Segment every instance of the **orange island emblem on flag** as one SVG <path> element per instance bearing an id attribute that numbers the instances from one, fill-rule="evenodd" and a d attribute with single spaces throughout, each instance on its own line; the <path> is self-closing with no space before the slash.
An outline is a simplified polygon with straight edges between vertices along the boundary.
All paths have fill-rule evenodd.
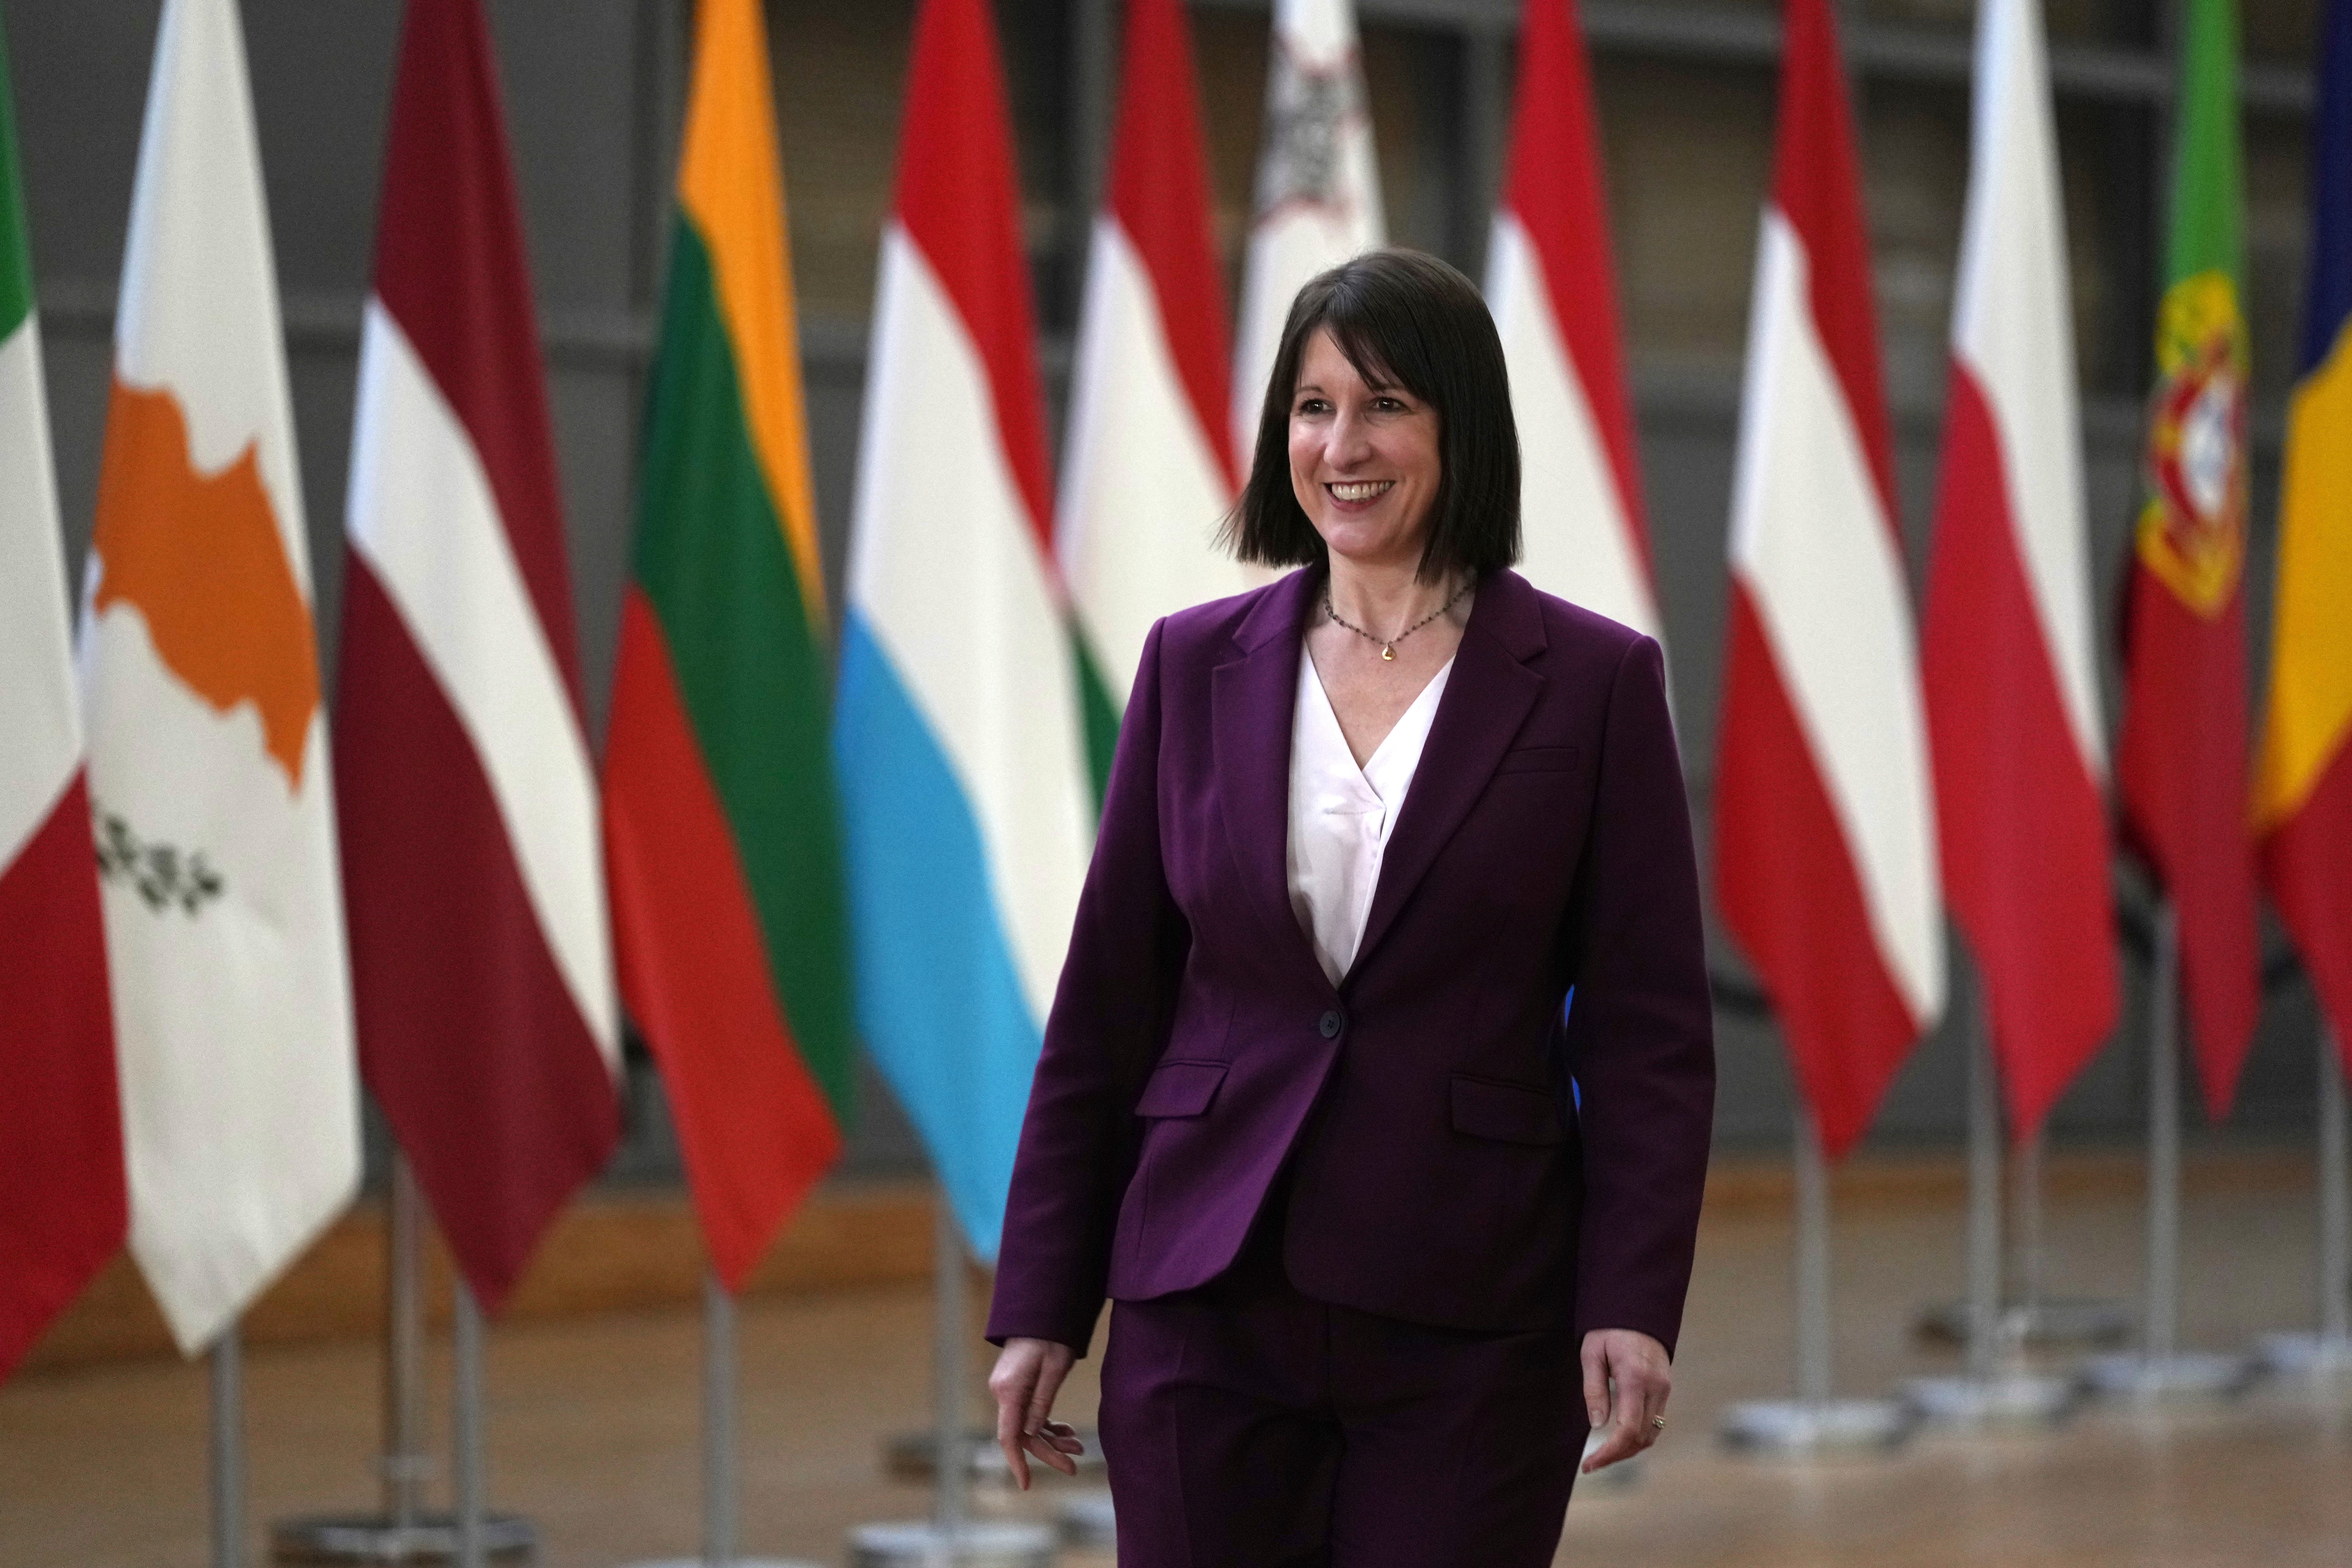
<path id="1" fill-rule="evenodd" d="M 2186 606 L 2209 620 L 2221 613 L 2237 586 L 2243 563 L 2247 506 L 2244 452 L 2248 348 L 2234 285 L 2226 273 L 2213 269 L 2183 279 L 2167 291 L 2158 334 L 2159 370 L 2149 441 L 2150 483 L 2137 527 L 2137 550 L 2142 562 Z"/>
<path id="2" fill-rule="evenodd" d="M 218 473 L 199 474 L 192 458 L 186 418 L 171 391 L 138 389 L 117 378 L 113 385 L 99 489 L 94 548 L 103 564 L 91 611 L 125 604 L 142 615 L 160 661 L 224 716 L 248 700 L 257 710 L 268 753 L 285 774 L 289 791 L 299 793 L 312 717 L 320 701 L 310 612 L 286 552 L 252 442 Z"/>

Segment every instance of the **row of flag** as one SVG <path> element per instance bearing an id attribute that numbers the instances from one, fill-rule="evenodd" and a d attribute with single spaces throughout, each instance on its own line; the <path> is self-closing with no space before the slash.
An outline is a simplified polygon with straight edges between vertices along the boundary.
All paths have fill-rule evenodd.
<path id="1" fill-rule="evenodd" d="M 618 995 L 659 1058 L 713 1265 L 735 1287 L 838 1149 L 862 1039 L 918 1123 L 966 1235 L 992 1251 L 1024 1100 L 1143 631 L 1156 615 L 1247 584 L 1210 545 L 1248 461 L 1265 372 L 1288 298 L 1307 276 L 1383 238 L 1355 28 L 1345 0 L 1277 0 L 1265 146 L 1236 349 L 1230 362 L 1181 0 L 1129 0 L 1118 118 L 1074 365 L 1071 425 L 1056 488 L 993 23 L 984 0 L 924 0 L 915 32 L 898 185 L 884 236 L 836 681 L 806 450 L 767 47 L 754 0 L 704 0 L 602 766 L 589 756 L 545 400 L 488 32 L 475 0 L 412 0 L 394 97 L 348 503 L 340 685 L 330 726 L 320 690 L 266 221 L 235 0 L 167 0 L 136 193 L 98 525 L 82 611 L 77 703 L 20 202 L 0 102 L 0 1016 L 26 1094 L 0 1101 L 0 1372 L 129 1234 L 184 1348 L 199 1349 L 347 1202 L 357 1175 L 354 1058 L 413 1161 L 469 1283 L 494 1310 L 561 1205 L 617 1137 Z M 1908 1047 L 1942 1008 L 1948 904 L 1983 970 L 2013 1118 L 2031 1131 L 2111 1028 L 2117 1005 L 2099 712 L 2053 131 L 2036 0 L 1986 0 L 1935 559 L 1916 633 L 1892 482 L 1861 187 L 1827 0 L 1790 0 L 1776 173 L 1759 250 L 1731 544 L 1729 662 L 1717 788 L 1718 900 L 1790 1036 L 1802 1089 L 1834 1154 L 1859 1136 Z M 2191 1008 L 2217 1112 L 2252 1028 L 2253 841 L 2247 830 L 2242 584 L 2246 521 L 2230 0 L 2194 0 L 2148 509 L 2134 567 L 2130 700 L 2116 768 L 2126 826 L 2180 905 Z M 1540 585 L 1659 631 L 1616 306 L 1589 68 L 1571 0 L 1528 0 L 1512 150 L 1490 247 L 1488 292 L 1508 357 L 1526 452 L 1528 572 Z M 2307 374 L 2294 407 L 2271 713 L 2255 803 L 2273 891 L 2336 1017 L 2352 1023 L 2352 652 L 2331 612 L 2352 586 L 2352 0 L 2331 9 Z"/>

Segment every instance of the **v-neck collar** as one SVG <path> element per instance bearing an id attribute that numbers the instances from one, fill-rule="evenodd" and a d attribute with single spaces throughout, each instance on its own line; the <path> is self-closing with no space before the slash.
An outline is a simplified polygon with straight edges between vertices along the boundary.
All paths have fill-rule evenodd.
<path id="1" fill-rule="evenodd" d="M 1394 787 L 1398 782 L 1409 786 L 1455 659 L 1451 656 L 1425 682 L 1405 710 L 1391 726 L 1370 757 L 1357 763 L 1319 671 L 1302 636 L 1300 652 L 1302 684 L 1311 684 L 1318 700 L 1307 705 L 1318 717 L 1310 720 L 1322 733 L 1321 740 L 1335 758 L 1344 758 L 1354 775 L 1380 805 L 1394 805 L 1392 796 L 1406 793 Z M 1402 733 L 1415 732 L 1412 746 L 1415 765 L 1408 765 L 1388 791 L 1381 788 L 1380 774 L 1391 771 L 1381 765 Z"/>

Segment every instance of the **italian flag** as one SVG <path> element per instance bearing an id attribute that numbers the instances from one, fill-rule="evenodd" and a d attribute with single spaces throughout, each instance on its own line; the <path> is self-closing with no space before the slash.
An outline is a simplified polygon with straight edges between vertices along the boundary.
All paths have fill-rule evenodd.
<path id="1" fill-rule="evenodd" d="M 122 1243 L 128 1218 L 110 1007 L 80 728 L 73 692 L 63 563 L 30 261 L 18 183 L 5 37 L 0 35 L 0 1057 L 6 1060 L 10 1087 L 0 1101 L 0 1380 L 5 1380 L 52 1319 Z"/>
<path id="2" fill-rule="evenodd" d="M 2251 356 L 2242 303 L 2242 205 L 2237 89 L 2237 22 L 2233 0 L 2189 0 L 2166 279 L 2156 333 L 2158 382 L 2152 397 L 2144 467 L 2146 481 L 2126 586 L 2124 717 L 2116 765 L 2126 835 L 2177 910 L 2182 988 L 2207 1110 L 2216 1119 L 2227 1113 L 2261 1008 L 2255 856 L 2248 807 L 2249 709 L 2243 578 L 2250 488 L 2246 427 Z"/>
<path id="3" fill-rule="evenodd" d="M 855 1037 L 840 847 L 829 757 L 825 618 L 766 39 L 756 0 L 703 0 L 699 14 L 659 347 L 651 386 L 632 577 L 626 592 L 604 772 L 605 841 L 622 994 L 660 1063 L 710 1257 L 723 1284 L 737 1290 L 779 1227 L 837 1156 L 852 1097 Z"/>

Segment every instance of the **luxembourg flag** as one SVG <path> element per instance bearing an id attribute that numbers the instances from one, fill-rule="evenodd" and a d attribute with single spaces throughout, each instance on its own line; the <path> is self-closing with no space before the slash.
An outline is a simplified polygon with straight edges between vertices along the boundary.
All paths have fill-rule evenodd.
<path id="1" fill-rule="evenodd" d="M 1522 451 L 1523 573 L 1537 585 L 1655 637 L 1661 634 L 1635 451 L 1589 63 L 1573 0 L 1527 0 L 1520 42 L 1520 69 L 1508 169 L 1490 242 L 1486 295 L 1504 347 Z"/>
<path id="2" fill-rule="evenodd" d="M 1983 973 L 1993 1044 L 2016 1137 L 2030 1137 L 2114 1026 L 2119 1005 L 2104 797 L 2106 766 L 2096 682 L 2064 229 L 2039 0 L 1985 0 L 1979 19 L 1973 123 L 1974 152 L 1958 282 L 1946 441 L 1922 637 L 1922 659 L 1948 900 Z"/>
<path id="3" fill-rule="evenodd" d="M 1225 311 L 1210 226 L 1209 185 L 1186 26 L 1180 0 L 1132 0 L 1128 11 L 1124 77 L 1106 200 L 1095 222 L 1073 382 L 1056 545 L 1078 632 L 1090 766 L 1097 793 L 1106 783 L 1119 718 L 1150 626 L 1170 611 L 1245 590 L 1252 579 L 1213 541 L 1239 484 L 1224 437 L 1228 396 Z"/>
<path id="4" fill-rule="evenodd" d="M 986 0 L 924 0 L 915 31 L 896 205 L 884 235 L 865 409 L 835 714 L 835 756 L 842 804 L 861 1033 L 926 1143 L 968 1241 L 983 1258 L 994 1258 L 1022 1116 L 1089 852 L 1093 814 L 1071 650 L 1051 565 L 1049 468 L 1003 73 Z"/>
<path id="5" fill-rule="evenodd" d="M 1775 177 L 1760 235 L 1735 481 L 1727 666 L 1717 784 L 1717 879 L 1723 915 L 1755 966 L 1784 1028 L 1800 1085 L 1829 1158 L 1840 1158 L 1864 1131 L 1908 1047 L 1941 1011 L 1945 987 L 1937 849 L 1910 605 L 1893 499 L 1891 454 L 1855 151 L 1828 0 L 1789 0 Z"/>

